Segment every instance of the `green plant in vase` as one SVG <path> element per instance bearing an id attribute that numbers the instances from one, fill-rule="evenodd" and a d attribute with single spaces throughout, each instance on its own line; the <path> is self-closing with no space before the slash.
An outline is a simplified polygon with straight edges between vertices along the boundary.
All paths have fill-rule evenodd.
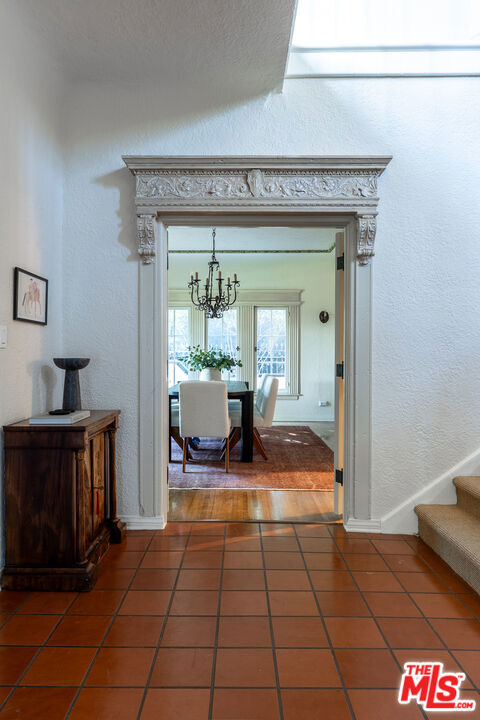
<path id="1" fill-rule="evenodd" d="M 231 372 L 236 367 L 242 367 L 242 362 L 230 353 L 226 352 L 219 348 L 210 347 L 206 350 L 199 345 L 189 348 L 189 352 L 184 362 L 191 371 L 201 371 L 201 379 L 208 380 L 221 380 L 221 374 L 224 370 Z M 236 347 L 238 352 L 240 347 Z"/>

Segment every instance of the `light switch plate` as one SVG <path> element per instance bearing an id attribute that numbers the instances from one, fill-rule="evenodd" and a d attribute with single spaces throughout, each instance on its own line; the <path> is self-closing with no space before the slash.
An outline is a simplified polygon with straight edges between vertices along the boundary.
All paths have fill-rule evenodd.
<path id="1" fill-rule="evenodd" d="M 0 349 L 6 349 L 7 347 L 7 326 L 0 326 Z"/>

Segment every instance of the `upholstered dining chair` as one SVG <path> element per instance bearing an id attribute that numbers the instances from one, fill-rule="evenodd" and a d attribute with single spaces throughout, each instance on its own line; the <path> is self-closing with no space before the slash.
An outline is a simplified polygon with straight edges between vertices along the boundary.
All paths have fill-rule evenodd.
<path id="1" fill-rule="evenodd" d="M 188 459 L 188 440 L 193 437 L 205 437 L 226 439 L 225 454 L 225 472 L 229 472 L 230 453 L 229 438 L 231 427 L 228 410 L 227 384 L 222 381 L 186 381 L 179 384 L 179 432 L 183 442 L 183 472 L 186 472 L 186 463 Z"/>
<path id="2" fill-rule="evenodd" d="M 172 459 L 172 439 L 183 450 L 183 443 L 180 437 L 179 432 L 179 403 L 178 399 L 170 400 L 170 427 L 169 450 L 169 463 Z"/>
<path id="3" fill-rule="evenodd" d="M 172 462 L 172 439 L 183 450 L 183 442 L 179 433 L 179 399 L 170 400 L 170 431 L 169 454 L 169 462 Z M 189 440 L 189 449 L 187 452 L 187 459 L 191 459 L 190 449 L 198 450 L 199 446 L 199 437 L 194 437 Z"/>
<path id="4" fill-rule="evenodd" d="M 271 375 L 264 375 L 261 385 L 257 392 L 254 410 L 254 428 L 253 439 L 254 445 L 265 460 L 269 459 L 267 455 L 259 434 L 258 428 L 266 428 L 272 426 L 278 392 L 278 387 L 279 383 L 278 379 Z M 241 438 L 241 410 L 236 408 L 230 403 L 229 412 L 232 428 L 229 445 L 230 452 Z"/>

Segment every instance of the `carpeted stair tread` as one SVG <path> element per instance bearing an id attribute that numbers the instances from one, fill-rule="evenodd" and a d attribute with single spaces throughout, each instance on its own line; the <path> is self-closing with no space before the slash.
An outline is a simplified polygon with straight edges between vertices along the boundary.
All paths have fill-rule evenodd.
<path id="1" fill-rule="evenodd" d="M 474 515 L 457 505 L 419 505 L 414 509 L 419 519 L 419 536 L 466 581 L 478 592 L 480 592 L 480 520 Z"/>
<path id="2" fill-rule="evenodd" d="M 480 525 L 480 476 L 461 476 L 454 479 L 453 481 L 456 488 L 458 506 L 468 512 L 476 517 Z"/>
<path id="3" fill-rule="evenodd" d="M 453 479 L 453 483 L 457 489 L 461 489 L 465 491 L 479 499 L 480 499 L 480 476 L 459 476 Z"/>

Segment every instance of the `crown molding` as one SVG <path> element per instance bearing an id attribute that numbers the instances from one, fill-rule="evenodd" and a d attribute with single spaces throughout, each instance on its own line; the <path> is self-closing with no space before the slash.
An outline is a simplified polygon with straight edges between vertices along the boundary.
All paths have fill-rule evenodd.
<path id="1" fill-rule="evenodd" d="M 273 168 L 294 169 L 347 169 L 356 168 L 384 170 L 391 160 L 393 156 L 183 156 L 123 155 L 122 158 L 127 167 L 132 171 L 148 170 L 185 169 L 215 170 L 221 167 L 228 169 L 248 169 L 253 168 L 268 169 Z"/>

